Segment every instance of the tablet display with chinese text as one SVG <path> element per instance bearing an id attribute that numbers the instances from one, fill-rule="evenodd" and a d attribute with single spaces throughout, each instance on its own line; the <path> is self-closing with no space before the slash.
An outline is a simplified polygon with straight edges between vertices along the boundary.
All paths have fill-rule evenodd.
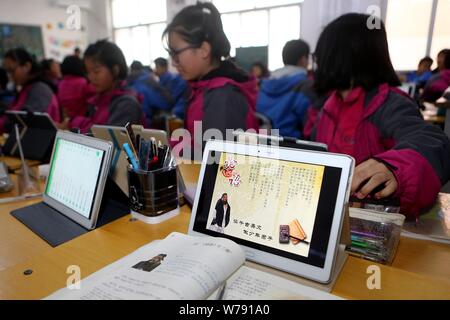
<path id="1" fill-rule="evenodd" d="M 230 142 L 209 141 L 206 146 L 189 229 L 191 234 L 228 238 L 242 245 L 246 251 L 247 259 L 265 265 L 323 283 L 329 283 L 338 248 L 345 206 L 348 202 L 349 188 L 355 160 L 348 156 L 321 152 L 290 149 L 259 145 L 247 145 Z"/>

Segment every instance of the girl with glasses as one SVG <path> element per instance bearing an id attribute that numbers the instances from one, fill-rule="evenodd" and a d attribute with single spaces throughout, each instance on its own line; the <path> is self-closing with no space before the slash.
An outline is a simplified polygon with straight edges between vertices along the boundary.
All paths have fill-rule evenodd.
<path id="1" fill-rule="evenodd" d="M 190 147 L 199 150 L 205 145 L 200 141 L 194 141 L 194 124 L 199 121 L 202 125 L 202 134 L 209 129 L 216 129 L 220 131 L 225 139 L 227 129 L 233 130 L 238 129 L 258 129 L 254 114 L 257 94 L 257 84 L 255 79 L 239 68 L 229 60 L 230 50 L 230 44 L 224 32 L 219 12 L 213 4 L 199 2 L 195 5 L 186 7 L 178 13 L 166 29 L 163 36 L 167 36 L 168 50 L 174 66 L 183 78 L 189 82 L 191 92 L 187 107 L 185 119 L 185 127 L 191 134 Z"/>

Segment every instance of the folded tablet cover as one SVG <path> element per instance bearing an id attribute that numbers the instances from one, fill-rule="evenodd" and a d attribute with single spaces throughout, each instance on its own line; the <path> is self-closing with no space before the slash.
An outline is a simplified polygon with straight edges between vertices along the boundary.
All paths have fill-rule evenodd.
<path id="1" fill-rule="evenodd" d="M 42 202 L 31 206 L 12 211 L 11 214 L 53 247 L 58 246 L 90 231 L 73 221 L 46 204 Z M 107 186 L 110 186 L 105 191 L 97 223 L 97 228 L 124 216 L 130 213 L 128 202 L 128 198 L 122 194 L 116 194 L 115 198 L 111 192 L 111 189 L 118 189 L 118 187 L 108 179 Z"/>

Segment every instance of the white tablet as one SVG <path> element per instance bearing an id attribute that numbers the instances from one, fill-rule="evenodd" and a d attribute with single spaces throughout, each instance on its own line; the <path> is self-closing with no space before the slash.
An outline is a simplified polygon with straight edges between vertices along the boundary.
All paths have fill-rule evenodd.
<path id="1" fill-rule="evenodd" d="M 104 141 L 82 135 L 59 131 L 56 137 L 50 164 L 49 175 L 47 180 L 43 199 L 45 203 L 59 212 L 86 228 L 90 230 L 95 228 L 111 160 L 112 146 L 111 142 Z"/>
<path id="2" fill-rule="evenodd" d="M 223 237 L 228 238 L 242 245 L 249 260 L 326 284 L 331 281 L 331 275 L 337 253 L 344 214 L 350 191 L 350 183 L 354 166 L 354 159 L 348 156 L 321 152 L 241 144 L 221 141 L 209 141 L 206 146 L 189 228 L 189 233 L 196 235 Z"/>

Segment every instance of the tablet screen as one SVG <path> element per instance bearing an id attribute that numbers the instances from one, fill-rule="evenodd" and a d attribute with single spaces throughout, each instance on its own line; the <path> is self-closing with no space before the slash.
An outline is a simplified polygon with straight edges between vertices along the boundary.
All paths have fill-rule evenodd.
<path id="1" fill-rule="evenodd" d="M 57 138 L 50 169 L 45 195 L 74 211 L 85 218 L 90 219 L 92 212 L 96 191 L 98 186 L 101 169 L 104 158 L 105 151 L 87 146 L 78 143 Z"/>
<path id="2" fill-rule="evenodd" d="M 335 167 L 288 161 L 231 153 L 213 151 L 209 156 L 220 160 L 218 164 L 208 160 L 206 167 L 193 230 L 214 236 L 223 236 L 246 246 L 323 268 L 325 261 L 342 169 Z"/>

